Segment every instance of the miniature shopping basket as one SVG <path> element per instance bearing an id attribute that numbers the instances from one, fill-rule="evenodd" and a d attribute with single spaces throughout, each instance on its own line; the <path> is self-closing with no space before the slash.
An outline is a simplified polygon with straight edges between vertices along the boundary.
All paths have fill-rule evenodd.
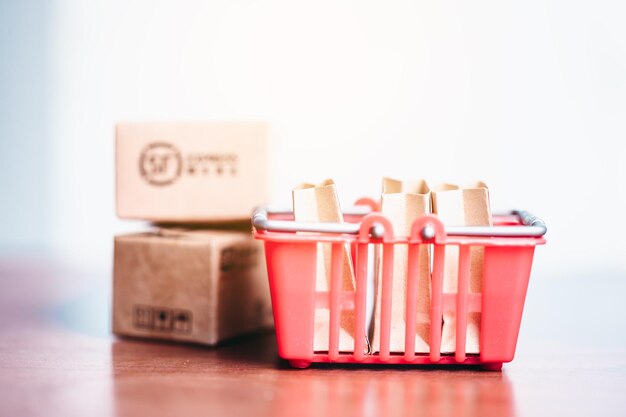
<path id="1" fill-rule="evenodd" d="M 293 213 L 262 208 L 255 209 L 252 220 L 255 236 L 264 242 L 279 355 L 296 368 L 308 367 L 312 362 L 391 364 L 479 365 L 486 369 L 499 370 L 504 362 L 510 362 L 514 356 L 535 246 L 545 243 L 546 226 L 542 220 L 525 211 L 514 211 L 493 216 L 493 226 L 447 227 L 434 215 L 424 215 L 415 220 L 410 237 L 394 237 L 390 221 L 378 212 L 378 204 L 370 199 L 360 199 L 352 211 L 344 213 L 345 223 L 310 223 L 293 221 Z M 383 259 L 392 259 L 395 245 L 408 245 L 407 293 L 405 310 L 406 330 L 404 353 L 390 352 L 391 289 L 394 264 Z M 415 353 L 414 342 L 417 297 L 418 251 L 421 245 L 429 245 L 432 255 L 429 353 Z M 373 268 L 367 258 L 375 252 L 368 250 L 373 244 L 381 247 L 383 263 L 390 265 L 382 270 L 380 349 L 375 353 L 368 352 L 366 316 L 368 268 Z M 331 277 L 329 291 L 321 292 L 315 290 L 317 250 L 321 242 L 332 245 Z M 443 293 L 443 272 L 446 245 L 459 246 L 457 293 Z M 329 335 L 328 351 L 313 351 L 315 308 L 329 309 Z M 469 292 L 469 269 L 470 247 L 484 247 L 482 293 Z M 456 351 L 451 354 L 441 354 L 442 325 L 431 325 L 442 322 L 443 312 L 456 312 Z M 340 313 L 345 310 L 353 310 L 355 319 L 354 347 L 352 351 L 339 351 Z M 346 245 L 350 245 L 354 261 L 356 282 L 355 291 L 343 291 L 340 284 L 342 255 Z M 472 312 L 480 312 L 480 354 L 466 354 L 467 315 Z"/>

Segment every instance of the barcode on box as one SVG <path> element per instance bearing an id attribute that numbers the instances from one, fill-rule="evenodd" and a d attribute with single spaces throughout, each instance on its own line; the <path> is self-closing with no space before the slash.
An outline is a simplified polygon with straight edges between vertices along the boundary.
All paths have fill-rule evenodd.
<path id="1" fill-rule="evenodd" d="M 192 329 L 192 314 L 189 310 L 175 309 L 143 305 L 136 305 L 134 308 L 134 327 L 146 330 L 152 330 L 165 332 L 186 333 L 190 333 Z"/>

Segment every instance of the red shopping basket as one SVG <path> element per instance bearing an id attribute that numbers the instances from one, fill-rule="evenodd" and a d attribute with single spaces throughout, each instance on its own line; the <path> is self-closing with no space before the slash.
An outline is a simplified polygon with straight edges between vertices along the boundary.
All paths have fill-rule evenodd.
<path id="1" fill-rule="evenodd" d="M 307 367 L 313 362 L 380 364 L 395 364 L 480 365 L 487 369 L 500 369 L 503 362 L 510 362 L 514 356 L 535 246 L 545 243 L 546 226 L 543 221 L 525 211 L 516 211 L 493 216 L 493 226 L 445 227 L 435 215 L 425 215 L 415 220 L 410 237 L 395 237 L 389 220 L 378 212 L 377 203 L 369 199 L 358 200 L 354 210 L 345 213 L 345 223 L 310 223 L 293 221 L 292 213 L 258 208 L 252 218 L 256 238 L 264 241 L 279 355 L 296 368 Z M 430 245 L 432 255 L 429 353 L 415 353 L 413 336 L 405 338 L 404 353 L 389 352 L 392 268 L 386 267 L 382 273 L 381 321 L 380 350 L 375 353 L 368 353 L 366 342 L 366 309 L 368 285 L 368 248 L 372 245 L 381 245 L 383 258 L 393 255 L 394 245 L 408 245 L 409 251 L 405 313 L 407 337 L 415 325 L 417 297 L 411 296 L 413 288 L 417 288 L 417 280 L 420 245 Z M 328 293 L 315 290 L 317 252 L 320 241 L 332 245 L 331 285 Z M 459 246 L 458 291 L 454 293 L 443 293 L 443 270 L 446 244 Z M 482 293 L 469 293 L 468 287 L 470 247 L 484 247 Z M 315 308 L 329 308 L 329 351 L 313 351 Z M 342 291 L 340 286 L 341 274 L 340 260 L 346 243 L 350 245 L 355 258 L 356 291 Z M 432 323 L 442 323 L 443 312 L 456 312 L 456 351 L 451 354 L 440 354 L 442 326 Z M 354 346 L 353 351 L 339 351 L 339 321 L 342 310 L 354 310 L 355 323 Z M 480 311 L 480 354 L 465 354 L 467 314 Z"/>

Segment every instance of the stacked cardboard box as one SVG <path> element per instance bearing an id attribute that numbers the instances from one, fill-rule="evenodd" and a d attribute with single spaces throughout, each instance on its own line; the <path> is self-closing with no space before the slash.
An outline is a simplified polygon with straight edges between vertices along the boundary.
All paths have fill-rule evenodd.
<path id="1" fill-rule="evenodd" d="M 120 218 L 153 221 L 154 229 L 144 233 L 116 236 L 114 248 L 113 332 L 119 335 L 194 342 L 212 345 L 230 337 L 272 326 L 271 306 L 262 246 L 250 233 L 249 216 L 253 207 L 267 202 L 267 126 L 261 122 L 215 122 L 211 123 L 127 123 L 118 125 L 116 131 L 116 181 L 117 213 Z"/>

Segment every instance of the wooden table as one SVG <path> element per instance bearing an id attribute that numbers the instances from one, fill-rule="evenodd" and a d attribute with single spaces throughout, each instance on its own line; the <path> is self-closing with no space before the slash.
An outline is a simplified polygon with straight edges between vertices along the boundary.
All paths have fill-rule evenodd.
<path id="1" fill-rule="evenodd" d="M 0 259 L 0 416 L 106 416 L 110 415 L 191 416 L 354 416 L 447 416 L 626 415 L 626 346 L 624 334 L 626 281 L 622 272 L 607 272 L 590 275 L 533 274 L 516 359 L 501 372 L 403 367 L 319 367 L 294 371 L 278 360 L 273 334 L 265 334 L 234 341 L 216 348 L 117 339 L 109 334 L 110 273 L 106 271 L 92 273 L 64 266 L 46 257 L 26 256 Z"/>

